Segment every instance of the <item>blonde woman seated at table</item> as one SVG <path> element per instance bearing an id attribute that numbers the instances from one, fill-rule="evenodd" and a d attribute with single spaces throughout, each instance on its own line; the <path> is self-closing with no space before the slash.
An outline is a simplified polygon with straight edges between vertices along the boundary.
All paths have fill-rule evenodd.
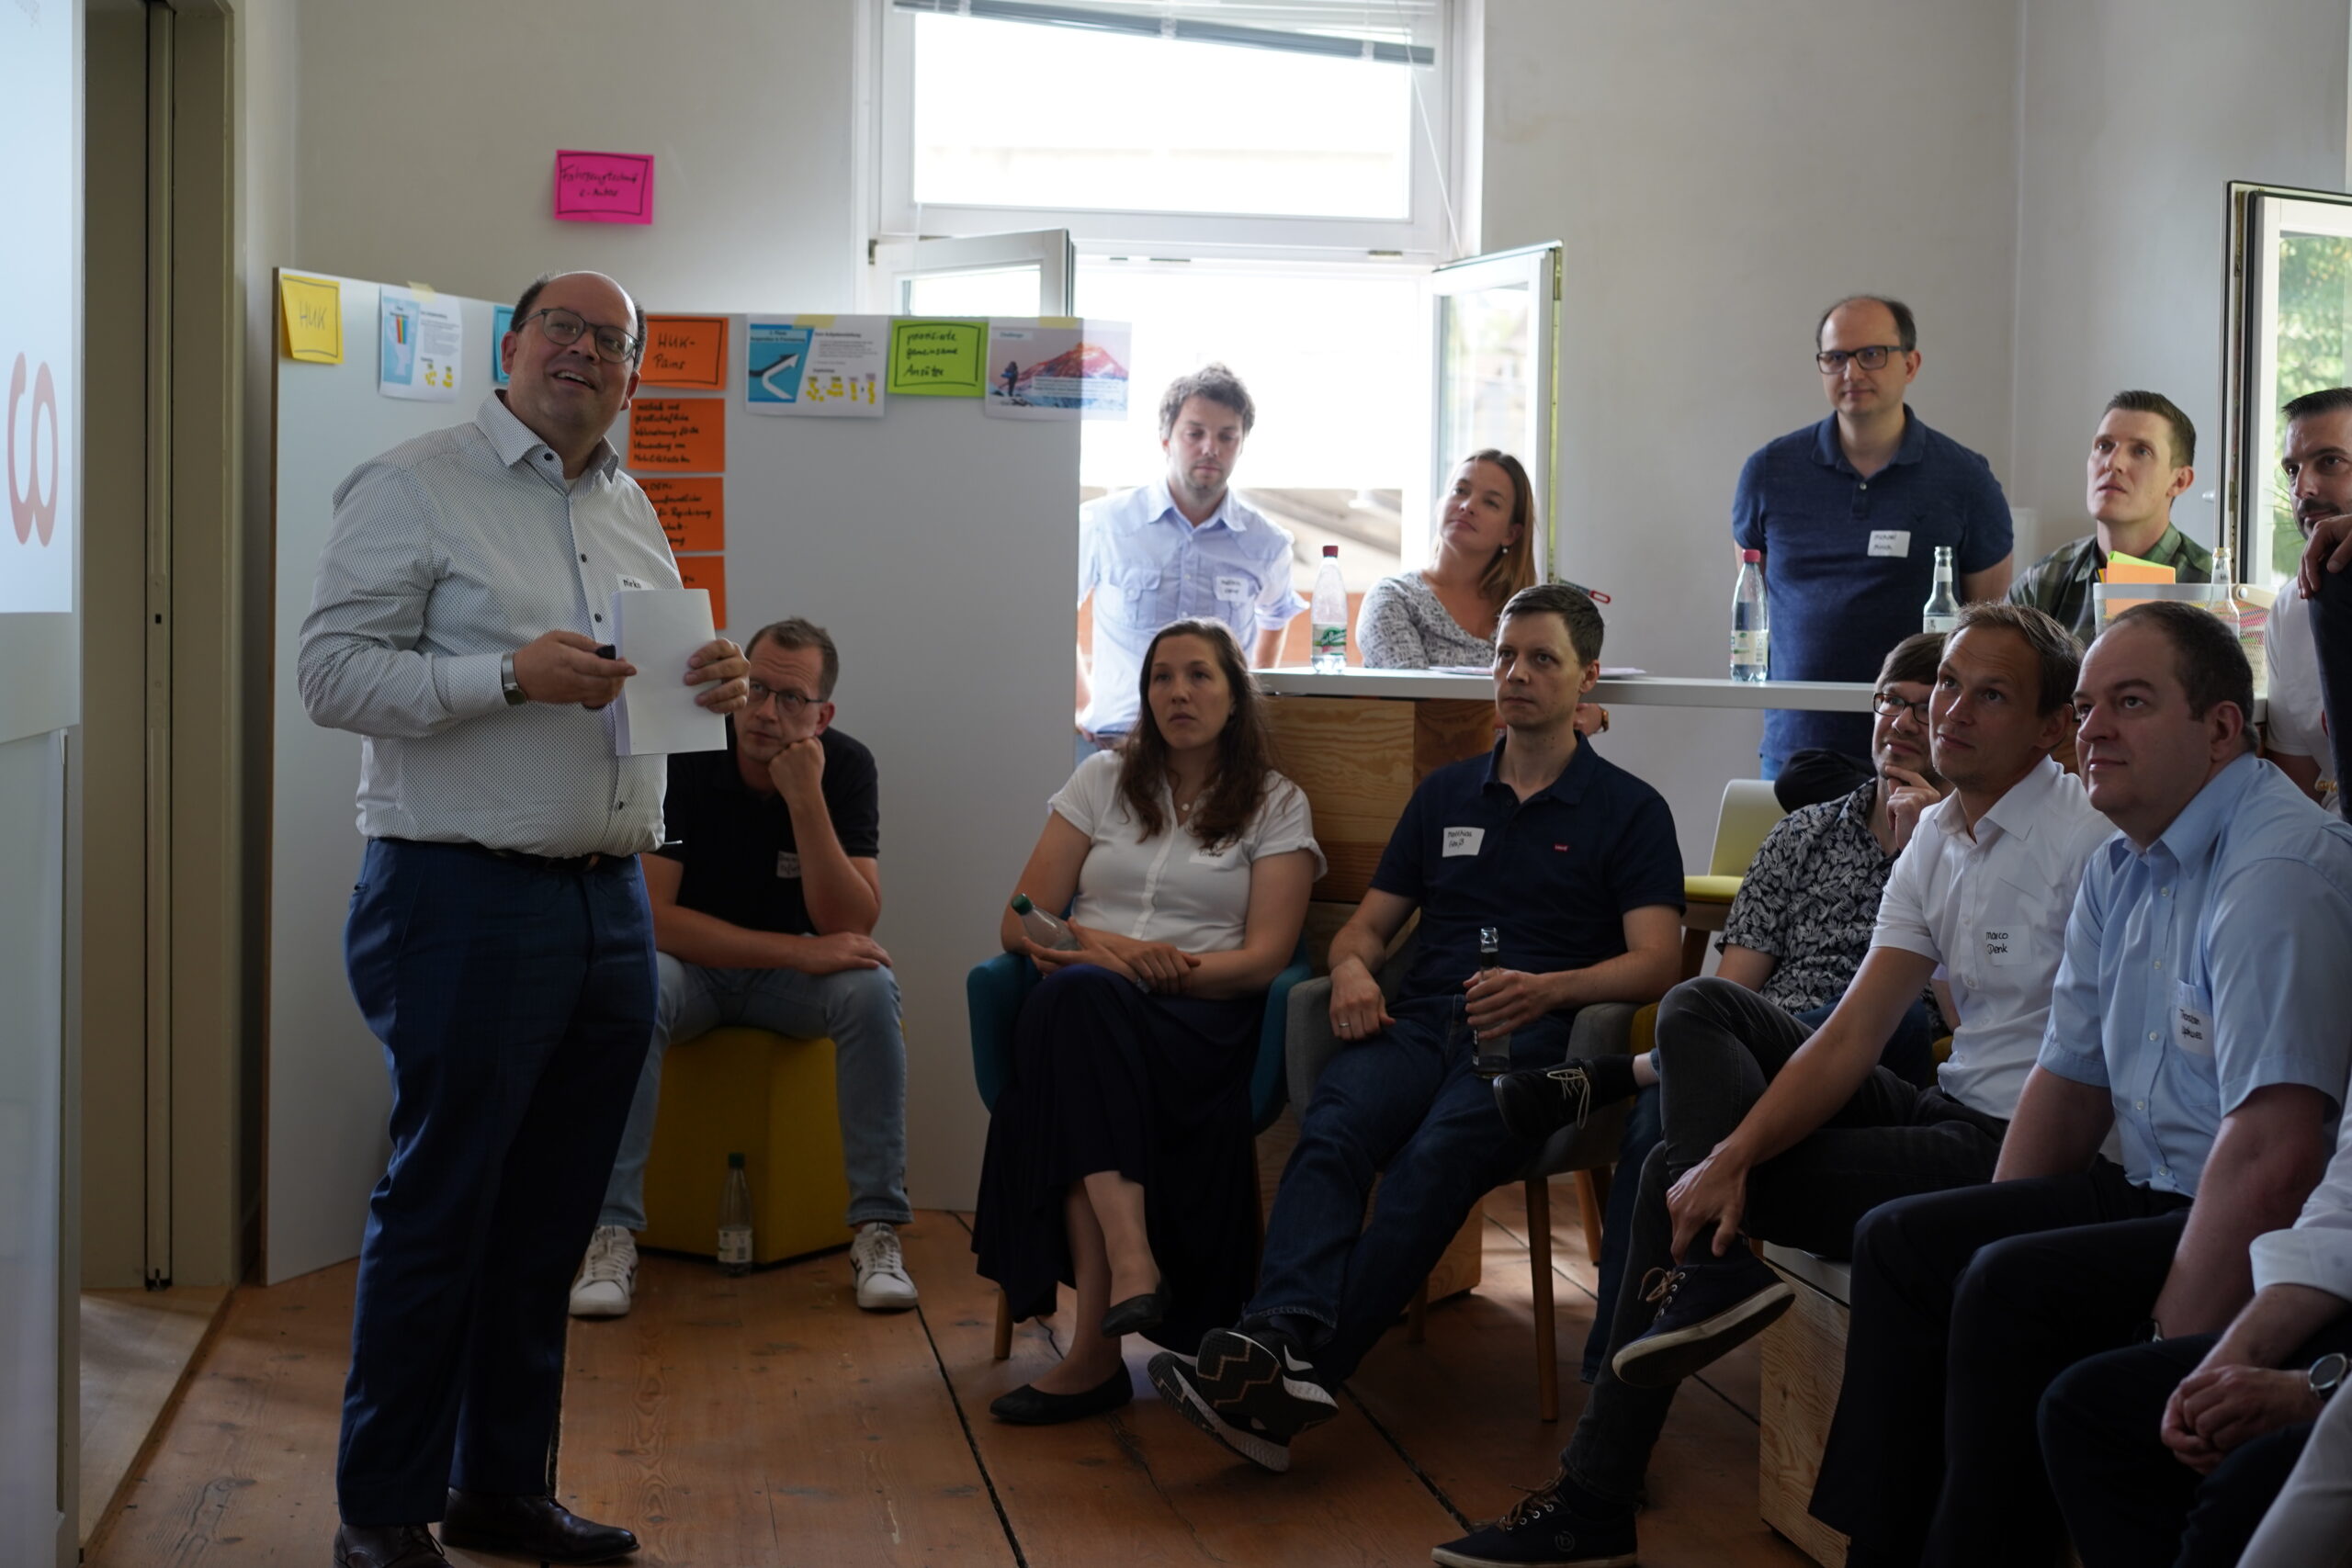
<path id="1" fill-rule="evenodd" d="M 1079 952 L 1048 951 L 1031 942 L 1009 908 L 1000 928 L 1005 950 L 1028 955 L 1045 974 L 1015 1023 L 1012 1071 L 990 1120 L 972 1243 L 981 1275 L 1001 1284 L 1015 1319 L 1053 1313 L 1060 1282 L 1077 1292 L 1059 1365 L 989 1406 L 999 1420 L 1042 1426 L 1115 1409 L 1132 1397 L 1120 1341 L 1129 1332 L 1185 1349 L 1236 1314 L 1253 1286 L 1259 1224 L 1250 1091 L 1265 991 L 1293 957 L 1312 884 L 1325 869 L 1303 792 L 1272 768 L 1257 694 L 1238 644 L 1222 623 L 1188 618 L 1160 629 L 1143 658 L 1141 720 L 1122 750 L 1087 758 L 1057 795 L 1018 886 L 1040 909 L 1069 908 Z"/>
<path id="2" fill-rule="evenodd" d="M 1366 669 L 1491 668 L 1494 660 L 1494 637 L 1501 606 L 1516 592 L 1536 581 L 1532 547 L 1536 522 L 1532 481 L 1519 459 L 1496 448 L 1475 451 L 1459 465 L 1438 507 L 1435 557 L 1428 568 L 1380 579 L 1363 596 L 1356 622 L 1356 639 Z M 1574 728 L 1587 735 L 1607 730 L 1608 710 L 1588 703 L 1577 707 Z"/>

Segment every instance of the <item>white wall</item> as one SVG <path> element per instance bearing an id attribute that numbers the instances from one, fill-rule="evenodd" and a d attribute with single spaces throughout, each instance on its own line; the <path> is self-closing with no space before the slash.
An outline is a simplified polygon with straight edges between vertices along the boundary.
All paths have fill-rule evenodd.
<path id="1" fill-rule="evenodd" d="M 2199 429 L 2199 479 L 2174 518 L 2198 540 L 2215 538 L 2216 506 L 2201 498 L 2220 482 L 2225 183 L 2232 179 L 2341 190 L 2345 177 L 2347 5 L 2333 0 L 2027 0 L 2022 97 L 2024 149 L 2019 170 L 2018 298 L 2011 501 L 2039 510 L 2043 549 L 2089 531 L 2083 464 L 2100 408 L 2114 391 L 2129 387 L 2154 389 L 2178 402 Z"/>
<path id="2" fill-rule="evenodd" d="M 1924 363 L 1912 406 L 2008 476 L 2018 14 L 2016 0 L 1792 0 L 1768 6 L 1675 0 L 1627 6 L 1591 0 L 1486 0 L 1484 249 L 1557 238 L 1566 243 L 1559 442 L 1561 571 L 1613 594 L 1605 660 L 1671 674 L 1723 674 L 1731 584 L 1730 501 L 1741 463 L 1761 443 L 1827 413 L 1808 338 L 1820 310 L 1844 292 L 1894 293 L 1918 311 Z M 1723 781 L 1754 773 L 1760 718 L 1687 710 L 1620 710 L 1603 752 L 1661 787 L 1673 807 L 1688 863 L 1703 868 Z"/>
<path id="3" fill-rule="evenodd" d="M 853 310 L 858 263 L 850 209 L 854 6 L 845 0 L 707 0 L 656 6 L 620 0 L 486 5 L 471 0 L 301 0 L 299 20 L 300 87 L 295 254 L 259 259 L 368 278 L 422 281 L 448 291 L 509 300 L 538 272 L 584 266 L 607 271 L 654 308 L 688 311 Z M 554 153 L 560 148 L 655 154 L 655 222 L 649 227 L 557 222 L 549 214 Z"/>

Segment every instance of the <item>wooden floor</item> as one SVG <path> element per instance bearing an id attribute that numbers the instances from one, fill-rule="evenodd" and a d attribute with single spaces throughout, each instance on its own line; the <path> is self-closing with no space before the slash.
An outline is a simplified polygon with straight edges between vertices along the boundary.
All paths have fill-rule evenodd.
<path id="1" fill-rule="evenodd" d="M 229 1291 L 224 1287 L 181 1287 L 154 1291 L 137 1289 L 83 1292 L 79 1303 L 79 1540 L 85 1544 L 130 1472 L 143 1443 L 180 1384 Z"/>
<path id="2" fill-rule="evenodd" d="M 1523 1209 L 1512 1189 L 1488 1201 L 1479 1291 L 1432 1309 L 1423 1344 L 1394 1331 L 1352 1380 L 1336 1419 L 1298 1441 L 1290 1474 L 1275 1477 L 1227 1455 L 1159 1402 L 1142 1373 L 1148 1346 L 1130 1340 L 1136 1401 L 1114 1415 L 1053 1429 L 1010 1428 L 988 1418 L 987 1402 L 1052 1363 L 1051 1323 L 1021 1325 L 1009 1363 L 989 1359 L 994 1291 L 975 1277 L 962 1218 L 929 1211 L 903 1234 L 922 1310 L 886 1317 L 855 1310 L 843 1254 L 730 1280 L 703 1263 L 648 1256 L 631 1316 L 572 1327 L 561 1477 L 568 1506 L 639 1530 L 645 1565 L 938 1564 L 1091 1568 L 1189 1563 L 1407 1564 L 1549 1478 L 1584 1395 L 1572 1372 L 1593 1308 L 1574 1197 L 1564 1178 L 1553 1204 L 1564 1382 L 1561 1423 L 1536 1420 Z M 144 1465 L 86 1556 L 93 1568 L 324 1564 L 335 1520 L 332 1474 L 354 1275 L 347 1264 L 270 1289 L 241 1289 Z M 1757 1518 L 1755 1359 L 1751 1346 L 1684 1390 L 1654 1461 L 1640 1535 L 1645 1568 L 1805 1563 Z"/>

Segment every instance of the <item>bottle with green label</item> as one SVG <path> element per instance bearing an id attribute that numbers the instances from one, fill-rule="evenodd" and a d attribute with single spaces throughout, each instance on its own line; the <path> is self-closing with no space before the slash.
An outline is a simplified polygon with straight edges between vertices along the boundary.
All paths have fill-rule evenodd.
<path id="1" fill-rule="evenodd" d="M 1346 668 L 1347 598 L 1338 559 L 1338 545 L 1325 545 L 1314 586 L 1310 608 L 1311 667 L 1316 673 L 1335 673 Z"/>

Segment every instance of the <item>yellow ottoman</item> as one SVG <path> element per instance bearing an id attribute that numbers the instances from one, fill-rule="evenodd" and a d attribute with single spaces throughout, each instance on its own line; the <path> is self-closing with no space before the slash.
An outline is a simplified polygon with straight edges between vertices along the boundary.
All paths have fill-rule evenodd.
<path id="1" fill-rule="evenodd" d="M 763 1265 L 849 1244 L 853 1235 L 843 1219 L 849 1200 L 836 1102 L 833 1043 L 829 1038 L 799 1039 L 748 1028 L 722 1028 L 672 1046 L 663 1061 L 656 1127 L 644 1179 L 645 1246 L 708 1257 L 715 1253 L 719 1204 L 729 1152 L 744 1153 L 752 1199 L 755 1261 Z"/>

